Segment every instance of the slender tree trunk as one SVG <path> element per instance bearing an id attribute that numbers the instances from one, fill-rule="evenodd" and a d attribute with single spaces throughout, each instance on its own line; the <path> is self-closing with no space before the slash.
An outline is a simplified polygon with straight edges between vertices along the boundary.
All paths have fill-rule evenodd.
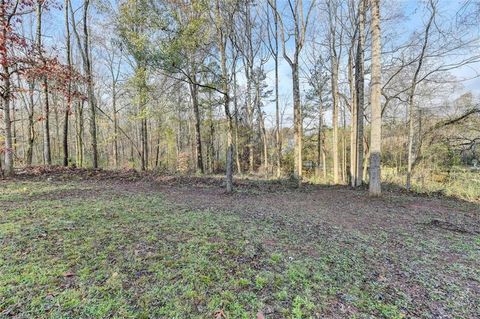
<path id="1" fill-rule="evenodd" d="M 279 71 L 278 54 L 275 57 L 275 113 L 276 127 L 275 131 L 276 145 L 276 174 L 277 178 L 281 178 L 281 171 L 282 149 L 281 133 L 280 120 L 279 93 Z M 278 47 L 276 51 L 278 52 Z"/>
<path id="2" fill-rule="evenodd" d="M 189 83 L 190 89 L 195 120 L 195 131 L 196 153 L 196 162 L 197 172 L 204 174 L 203 157 L 202 149 L 201 132 L 201 121 L 199 108 L 198 97 L 198 86 L 193 83 Z M 192 77 L 195 83 L 196 81 L 196 75 L 192 73 Z"/>
<path id="3" fill-rule="evenodd" d="M 10 92 L 11 88 L 10 79 L 10 72 L 7 66 L 3 64 L 2 69 L 2 82 L 3 90 L 2 99 L 3 115 L 5 135 L 4 159 L 5 163 L 4 170 L 4 176 L 12 176 L 14 173 L 14 163 L 12 133 L 12 123 L 10 115 Z M 3 36 L 6 36 L 6 31 L 4 26 Z M 8 53 L 2 52 L 3 57 Z"/>
<path id="4" fill-rule="evenodd" d="M 294 156 L 294 175 L 298 182 L 298 186 L 301 186 L 302 180 L 303 167 L 302 158 L 302 138 L 303 132 L 301 103 L 300 96 L 299 72 L 298 65 L 298 52 L 295 55 L 295 61 L 292 67 L 293 94 L 294 110 L 294 141 L 295 139 Z"/>
<path id="5" fill-rule="evenodd" d="M 323 123 L 323 102 L 321 97 L 320 96 L 319 107 L 318 129 L 317 132 L 317 169 L 316 176 L 319 177 L 320 175 L 320 169 L 325 170 L 325 162 L 322 161 L 323 145 L 322 135 Z"/>
<path id="6" fill-rule="evenodd" d="M 43 118 L 44 128 L 43 132 L 44 134 L 43 138 L 44 148 L 44 163 L 51 166 L 51 154 L 49 116 L 50 111 L 49 108 L 49 95 L 48 82 L 45 76 L 42 80 L 42 90 L 44 99 Z M 39 1 L 37 4 L 37 8 L 36 12 L 37 18 L 37 49 L 40 55 L 42 55 L 42 12 L 42 8 L 43 2 Z"/>
<path id="7" fill-rule="evenodd" d="M 432 7 L 431 14 L 428 22 L 426 26 L 425 33 L 423 40 L 422 48 L 419 55 L 417 67 L 414 73 L 412 80 L 407 102 L 408 108 L 408 119 L 409 123 L 408 140 L 408 151 L 407 174 L 406 188 L 409 190 L 411 189 L 411 181 L 413 166 L 415 159 L 414 149 L 415 121 L 415 115 L 416 113 L 414 100 L 418 78 L 424 61 L 429 41 L 430 34 L 430 30 L 434 20 L 436 13 L 435 7 Z"/>
<path id="8" fill-rule="evenodd" d="M 116 82 L 114 79 L 112 82 L 112 102 L 114 131 L 113 144 L 114 160 L 114 164 L 115 168 L 118 168 L 119 164 L 118 140 L 118 113 L 116 103 L 117 96 L 116 87 Z"/>
<path id="9" fill-rule="evenodd" d="M 268 144 L 266 131 L 263 114 L 261 107 L 261 101 L 260 84 L 261 86 L 260 79 L 260 73 L 257 73 L 257 76 L 255 80 L 256 92 L 255 97 L 255 101 L 256 107 L 258 114 L 258 121 L 259 125 L 260 135 L 262 139 L 263 149 L 262 153 L 263 161 L 263 170 L 265 174 L 268 174 L 269 165 L 268 160 Z"/>
<path id="10" fill-rule="evenodd" d="M 88 22 L 88 11 L 90 3 L 90 0 L 85 0 L 84 3 L 83 20 L 84 42 L 85 70 L 87 77 L 87 89 L 88 99 L 90 111 L 90 133 L 91 137 L 92 157 L 92 164 L 93 168 L 98 168 L 98 157 L 97 136 L 96 113 L 96 104 L 94 88 L 92 69 L 90 58 L 91 54 L 89 47 L 90 44 Z"/>
<path id="11" fill-rule="evenodd" d="M 247 104 L 246 108 L 248 127 L 248 144 L 249 162 L 249 166 L 248 170 L 250 174 L 254 172 L 254 167 L 255 163 L 254 158 L 254 145 L 253 112 L 251 92 L 251 88 L 252 76 L 250 67 L 246 67 L 247 80 L 247 84 L 246 103 Z"/>
<path id="12" fill-rule="evenodd" d="M 233 94 L 234 102 L 233 100 L 234 105 L 235 127 L 235 155 L 236 159 L 237 173 L 241 175 L 242 173 L 241 163 L 240 159 L 239 142 L 239 136 L 238 132 L 239 128 L 239 123 L 238 119 L 239 115 L 238 103 L 237 88 L 237 71 L 235 66 L 234 65 L 233 76 Z M 213 148 L 213 143 L 212 146 Z"/>
<path id="13" fill-rule="evenodd" d="M 339 102 L 338 89 L 338 62 L 336 56 L 331 56 L 332 64 L 332 74 L 331 79 L 333 107 L 332 125 L 333 129 L 332 142 L 333 169 L 334 184 L 339 184 L 339 166 L 338 141 L 339 143 L 338 134 L 338 107 Z"/>
<path id="14" fill-rule="evenodd" d="M 355 176 L 355 186 L 361 186 L 363 183 L 363 173 L 364 151 L 363 145 L 364 133 L 364 59 L 365 27 L 365 0 L 360 0 L 359 17 L 359 35 L 357 41 L 357 47 L 355 68 L 356 107 L 356 132 L 355 136 L 356 140 L 355 154 L 356 160 L 355 169 L 356 167 Z"/>
<path id="15" fill-rule="evenodd" d="M 77 167 L 83 167 L 84 149 L 83 144 L 84 124 L 83 109 L 84 105 L 83 104 L 83 99 L 81 102 L 77 102 L 76 105 L 76 157 L 76 161 Z"/>
<path id="16" fill-rule="evenodd" d="M 372 36 L 372 58 L 371 75 L 372 81 L 371 88 L 371 111 L 372 115 L 371 126 L 370 168 L 370 174 L 369 191 L 372 196 L 379 196 L 381 193 L 381 132 L 382 125 L 381 111 L 381 62 L 380 15 L 379 0 L 372 0 L 372 18 L 371 22 Z"/>
<path id="17" fill-rule="evenodd" d="M 29 97 L 28 104 L 29 102 L 28 121 L 28 144 L 26 158 L 26 164 L 27 166 L 31 166 L 33 162 L 33 153 L 35 134 L 35 128 L 34 123 L 35 125 L 34 116 L 34 82 L 32 81 L 28 83 L 29 89 Z"/>
<path id="18" fill-rule="evenodd" d="M 69 116 L 71 109 L 71 81 L 69 78 L 68 82 L 67 93 L 67 106 L 65 112 L 64 118 L 63 137 L 63 165 L 68 166 L 69 155 L 68 150 L 68 138 L 69 120 Z M 69 15 L 69 0 L 65 0 L 64 7 L 65 5 L 65 19 L 66 41 L 66 49 L 67 63 L 70 73 L 71 71 L 71 67 L 72 63 L 71 58 L 71 45 L 70 38 Z"/>
<path id="19" fill-rule="evenodd" d="M 230 111 L 230 106 L 229 89 L 228 85 L 229 81 L 229 77 L 227 65 L 226 40 L 228 38 L 225 34 L 224 26 L 217 25 L 217 42 L 220 55 L 222 76 L 221 87 L 223 94 L 223 99 L 224 109 L 227 120 L 227 139 L 226 162 L 226 192 L 229 193 L 233 192 L 233 153 L 234 149 L 233 140 L 233 120 Z M 221 16 L 220 9 L 220 0 L 216 0 L 216 16 L 219 20 Z"/>
<path id="20" fill-rule="evenodd" d="M 356 175 L 357 167 L 356 169 L 357 161 L 357 146 L 356 142 L 357 138 L 357 110 L 356 101 L 357 103 L 356 94 L 356 90 L 354 81 L 353 76 L 353 42 L 349 52 L 348 67 L 348 79 L 350 91 L 351 98 L 350 102 L 351 106 L 351 115 L 350 138 L 350 172 L 349 170 L 350 178 L 350 185 L 354 188 L 356 185 Z"/>
<path id="21" fill-rule="evenodd" d="M 275 67 L 275 112 L 276 128 L 275 132 L 276 144 L 276 175 L 279 179 L 281 175 L 281 153 L 282 147 L 281 138 L 280 118 L 279 95 L 279 33 L 278 26 L 279 22 L 278 19 L 278 15 L 274 11 L 274 20 L 275 42 L 275 51 L 274 55 Z M 277 7 L 275 0 L 274 7 Z"/>
<path id="22" fill-rule="evenodd" d="M 50 113 L 49 106 L 49 97 L 48 84 L 46 80 L 43 80 L 42 87 L 43 85 L 44 105 L 43 111 L 44 131 L 44 161 L 46 165 L 51 165 L 52 161 L 51 160 L 51 149 L 50 136 L 49 113 Z"/>

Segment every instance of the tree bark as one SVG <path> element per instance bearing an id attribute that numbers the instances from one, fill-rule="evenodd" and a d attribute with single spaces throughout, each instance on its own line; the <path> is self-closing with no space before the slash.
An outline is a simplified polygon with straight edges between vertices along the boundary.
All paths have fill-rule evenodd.
<path id="1" fill-rule="evenodd" d="M 226 161 L 226 192 L 229 193 L 233 192 L 233 153 L 234 149 L 233 140 L 233 121 L 230 110 L 230 106 L 229 87 L 228 88 L 229 78 L 227 64 L 226 42 L 228 37 L 224 34 L 224 25 L 217 25 L 217 41 L 220 57 L 222 75 L 221 84 L 221 89 L 223 93 L 223 101 L 224 109 L 227 120 L 227 138 Z M 217 20 L 221 20 L 220 7 L 220 0 L 216 0 L 216 16 Z"/>
<path id="2" fill-rule="evenodd" d="M 371 111 L 372 115 L 371 126 L 370 166 L 370 172 L 369 191 L 370 195 L 375 196 L 381 195 L 381 133 L 382 123 L 381 114 L 382 112 L 381 105 L 381 43 L 379 1 L 381 0 L 372 0 L 372 18 L 371 22 L 372 36 L 372 52 L 371 75 L 372 82 L 371 87 Z"/>
<path id="3" fill-rule="evenodd" d="M 275 132 L 276 146 L 276 173 L 278 179 L 281 175 L 281 155 L 282 149 L 280 121 L 279 93 L 279 42 L 278 44 L 279 38 L 278 23 L 279 23 L 277 14 L 274 13 L 274 20 L 275 42 L 275 51 L 274 55 L 275 69 L 275 112 L 276 128 Z M 276 9 L 276 0 L 274 4 Z"/>
<path id="4" fill-rule="evenodd" d="M 43 117 L 44 131 L 43 129 L 44 157 L 44 163 L 47 165 L 51 165 L 51 148 L 50 137 L 49 114 L 50 113 L 49 106 L 49 97 L 48 82 L 45 76 L 42 80 L 42 91 L 44 100 Z M 42 12 L 42 8 L 43 2 L 39 1 L 36 8 L 37 22 L 37 48 L 38 52 L 42 57 Z M 45 61 L 41 62 L 45 64 Z"/>
<path id="5" fill-rule="evenodd" d="M 364 66 L 365 22 L 366 18 L 365 9 L 365 0 L 360 0 L 359 15 L 359 35 L 357 41 L 357 47 L 355 67 L 355 77 L 356 99 L 356 132 L 355 137 L 356 141 L 355 152 L 356 162 L 355 166 L 356 170 L 354 176 L 355 186 L 361 186 L 363 183 L 363 176 L 364 148 L 363 146 L 364 132 Z"/>
<path id="6" fill-rule="evenodd" d="M 302 115 L 300 95 L 299 71 L 298 66 L 298 55 L 296 52 L 295 57 L 295 61 L 292 67 L 293 102 L 294 112 L 294 138 L 295 142 L 294 153 L 294 162 L 295 168 L 294 175 L 298 182 L 298 186 L 301 186 L 302 180 L 303 167 L 302 158 L 302 138 L 303 128 L 302 121 L 303 123 Z"/>
<path id="7" fill-rule="evenodd" d="M 29 106 L 28 115 L 28 145 L 26 155 L 26 165 L 31 166 L 33 162 L 33 152 L 35 136 L 35 132 L 34 109 L 34 87 L 35 85 L 33 81 L 28 82 L 29 90 L 29 98 L 28 102 Z"/>
<path id="8" fill-rule="evenodd" d="M 198 172 L 202 174 L 204 173 L 203 158 L 202 148 L 201 133 L 201 121 L 199 108 L 198 95 L 198 85 L 196 85 L 196 75 L 192 73 L 192 78 L 195 83 L 189 83 L 190 91 L 192 100 L 192 104 L 194 112 L 195 122 L 195 131 L 196 153 L 196 167 Z"/>
<path id="9" fill-rule="evenodd" d="M 234 63 L 233 78 L 233 98 L 235 122 L 235 155 L 236 161 L 237 173 L 241 175 L 242 174 L 242 170 L 240 158 L 239 143 L 239 136 L 238 132 L 239 128 L 239 123 L 238 119 L 239 115 L 238 103 L 237 88 L 237 77 L 236 62 Z M 212 142 L 212 146 L 213 148 L 213 144 Z"/>
<path id="10" fill-rule="evenodd" d="M 69 155 L 68 150 L 68 138 L 69 120 L 69 116 L 71 108 L 71 81 L 72 80 L 68 79 L 67 96 L 67 106 L 65 112 L 64 118 L 63 137 L 63 165 L 68 166 Z M 71 71 L 72 62 L 71 59 L 71 45 L 70 38 L 69 15 L 69 0 L 65 0 L 65 19 L 66 41 L 66 49 L 67 63 L 70 73 Z"/>
<path id="11" fill-rule="evenodd" d="M 338 105 L 339 101 L 338 90 L 338 63 L 336 55 L 331 57 L 332 62 L 332 70 L 331 79 L 333 108 L 332 121 L 333 132 L 332 137 L 332 148 L 333 166 L 333 170 L 334 184 L 339 184 L 339 167 L 338 140 Z"/>
<path id="12" fill-rule="evenodd" d="M 2 99 L 3 115 L 5 135 L 4 159 L 5 163 L 4 170 L 4 176 L 12 176 L 14 173 L 14 165 L 13 148 L 11 119 L 10 114 L 10 102 L 11 98 L 10 93 L 11 88 L 10 77 L 10 73 L 8 68 L 5 64 L 2 67 L 3 90 Z M 4 37 L 6 35 L 5 28 L 3 28 Z M 2 55 L 6 55 L 6 52 L 2 52 Z"/>
<path id="13" fill-rule="evenodd" d="M 88 100 L 90 111 L 90 133 L 91 137 L 92 157 L 92 164 L 93 168 L 98 168 L 98 156 L 97 137 L 96 114 L 96 104 L 94 88 L 91 62 L 90 58 L 91 54 L 89 47 L 90 41 L 89 37 L 88 20 L 88 11 L 90 3 L 90 0 L 85 0 L 84 3 L 83 20 L 84 42 L 85 70 L 87 77 L 87 88 Z"/>

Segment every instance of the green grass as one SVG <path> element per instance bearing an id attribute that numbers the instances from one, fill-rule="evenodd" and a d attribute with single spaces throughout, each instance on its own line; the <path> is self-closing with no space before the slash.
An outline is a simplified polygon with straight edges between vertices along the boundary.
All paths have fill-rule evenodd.
<path id="1" fill-rule="evenodd" d="M 367 240 L 361 240 L 354 246 L 344 245 L 341 240 L 320 237 L 308 243 L 308 250 L 302 249 L 306 237 L 293 228 L 279 227 L 269 220 L 248 219 L 229 212 L 204 210 L 198 211 L 186 210 L 164 200 L 160 193 L 125 192 L 112 196 L 103 194 L 99 187 L 98 197 L 66 197 L 62 200 L 50 195 L 56 192 L 88 187 L 84 185 L 23 182 L 3 184 L 0 204 L 3 208 L 0 217 L 0 317 L 16 316 L 30 318 L 213 318 L 216 311 L 222 311 L 227 318 L 254 318 L 258 311 L 274 314 L 276 318 L 316 318 L 323 314 L 334 313 L 353 318 L 402 318 L 407 310 L 415 308 L 415 303 L 402 292 L 394 289 L 374 275 L 371 261 L 380 253 L 371 248 Z M 463 307 L 454 303 L 451 307 Z"/>

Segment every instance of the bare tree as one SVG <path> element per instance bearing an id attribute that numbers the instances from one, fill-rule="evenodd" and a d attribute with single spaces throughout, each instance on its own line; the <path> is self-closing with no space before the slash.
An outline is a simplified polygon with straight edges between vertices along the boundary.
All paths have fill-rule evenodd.
<path id="1" fill-rule="evenodd" d="M 271 0 L 269 0 L 269 4 L 274 10 L 278 19 L 280 27 L 280 33 L 282 41 L 283 55 L 291 68 L 292 78 L 293 108 L 294 114 L 294 137 L 295 141 L 294 152 L 294 176 L 298 182 L 299 187 L 302 182 L 303 166 L 302 151 L 303 145 L 302 141 L 303 137 L 303 125 L 300 86 L 299 69 L 299 57 L 305 43 L 307 27 L 312 10 L 315 4 L 315 0 L 311 2 L 308 8 L 304 8 L 302 0 L 287 0 L 288 10 L 292 19 L 293 23 L 291 30 L 287 31 L 283 20 L 275 3 Z M 289 35 L 293 35 L 294 42 L 293 57 L 289 56 L 287 48 L 287 44 Z"/>
<path id="2" fill-rule="evenodd" d="M 370 168 L 369 191 L 372 196 L 377 196 L 381 195 L 381 144 L 382 138 L 381 133 L 382 121 L 381 96 L 381 48 L 380 13 L 380 0 L 371 0 L 371 10 L 372 16 L 371 20 L 372 38 L 372 52 L 371 75 L 371 137 L 370 160 Z"/>

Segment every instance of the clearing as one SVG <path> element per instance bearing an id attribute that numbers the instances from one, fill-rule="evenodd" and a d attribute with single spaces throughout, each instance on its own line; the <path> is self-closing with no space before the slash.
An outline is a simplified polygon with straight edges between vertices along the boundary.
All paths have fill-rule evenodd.
<path id="1" fill-rule="evenodd" d="M 440 197 L 425 197 L 393 192 L 379 199 L 370 199 L 366 191 L 339 187 L 306 186 L 300 190 L 291 189 L 285 183 L 239 180 L 234 195 L 224 194 L 221 178 L 161 177 L 130 172 L 112 172 L 65 169 L 52 172 L 28 172 L 14 179 L 0 181 L 0 318 L 404 318 L 479 318 L 480 312 L 480 207 L 476 204 Z"/>

